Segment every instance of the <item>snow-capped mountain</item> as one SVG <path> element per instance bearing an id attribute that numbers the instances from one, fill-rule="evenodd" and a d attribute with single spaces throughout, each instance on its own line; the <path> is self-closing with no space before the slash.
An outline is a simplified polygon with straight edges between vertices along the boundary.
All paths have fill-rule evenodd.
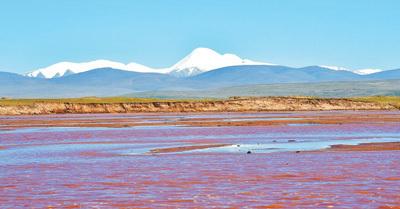
<path id="1" fill-rule="evenodd" d="M 127 64 L 106 60 L 98 60 L 80 63 L 68 62 L 60 62 L 47 67 L 36 70 L 24 75 L 31 77 L 55 78 L 88 71 L 101 68 L 111 68 L 128 71 L 147 73 L 156 73 L 169 74 L 178 77 L 188 77 L 209 71 L 225 67 L 249 65 L 261 65 L 272 66 L 276 64 L 258 62 L 247 59 L 243 59 L 236 55 L 232 54 L 221 54 L 209 48 L 197 48 L 191 52 L 191 53 L 175 64 L 170 67 L 162 68 L 153 68 L 132 62 Z M 366 75 L 383 71 L 379 69 L 369 69 L 351 70 L 347 68 L 334 66 L 322 65 L 318 67 L 336 71 L 350 71 L 362 75 Z"/>
<path id="2" fill-rule="evenodd" d="M 60 77 L 76 73 L 86 72 L 87 71 L 100 68 L 111 68 L 129 71 L 148 73 L 157 73 L 170 74 L 179 77 L 186 77 L 196 75 L 200 73 L 228 66 L 247 65 L 273 65 L 268 63 L 257 62 L 241 58 L 233 54 L 220 54 L 211 49 L 205 48 L 197 48 L 177 63 L 170 67 L 157 69 L 148 67 L 140 64 L 134 63 L 125 64 L 117 62 L 105 60 L 97 60 L 89 62 L 80 63 L 68 62 L 60 62 L 47 67 L 36 70 L 26 74 L 28 77 L 36 77 L 51 78 Z"/>
<path id="3" fill-rule="evenodd" d="M 128 71 L 145 72 L 151 72 L 154 70 L 145 66 L 135 63 L 124 64 L 122 63 L 105 60 L 96 60 L 94 61 L 80 63 L 68 62 L 63 62 L 57 63 L 47 67 L 36 70 L 26 74 L 27 76 L 32 77 L 53 78 L 60 77 L 72 74 L 84 72 L 95 69 L 102 68 L 112 68 L 124 70 Z"/>
<path id="4" fill-rule="evenodd" d="M 178 77 L 184 77 L 193 76 L 205 72 L 223 67 L 245 65 L 271 65 L 273 64 L 252 61 L 247 59 L 243 59 L 233 54 L 220 54 L 211 49 L 207 48 L 197 48 L 177 63 L 171 67 L 169 73 Z"/>

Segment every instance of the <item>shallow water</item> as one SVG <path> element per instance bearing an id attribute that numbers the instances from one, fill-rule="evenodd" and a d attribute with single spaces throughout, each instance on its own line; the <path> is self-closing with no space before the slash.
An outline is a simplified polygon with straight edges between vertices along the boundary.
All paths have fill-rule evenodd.
<path id="1" fill-rule="evenodd" d="M 260 207 L 325 208 L 329 207 L 344 208 L 376 208 L 382 206 L 398 206 L 400 201 L 400 151 L 352 152 L 294 152 L 322 149 L 334 144 L 354 144 L 370 142 L 400 142 L 400 112 L 332 112 L 263 113 L 177 114 L 142 114 L 15 116 L 0 117 L 0 147 L 0 208 L 28 207 L 32 208 L 55 207 L 92 207 L 109 208 L 113 207 L 148 208 L 160 207 L 201 208 L 213 206 L 219 208 L 223 207 L 250 208 Z M 203 126 L 174 124 L 185 120 L 246 122 L 251 121 L 289 121 L 281 124 L 254 126 Z M 309 117 L 346 117 L 354 114 L 366 117 L 366 121 L 333 124 L 297 123 Z M 158 154 L 149 154 L 152 149 L 198 145 L 201 144 L 231 144 L 224 147 Z M 141 126 L 121 127 L 87 127 L 86 124 L 107 123 L 121 123 L 140 122 Z M 70 121 L 83 123 L 82 127 L 69 127 Z M 53 121 L 62 121 L 55 126 L 45 127 Z M 159 121 L 167 123 L 152 126 Z"/>

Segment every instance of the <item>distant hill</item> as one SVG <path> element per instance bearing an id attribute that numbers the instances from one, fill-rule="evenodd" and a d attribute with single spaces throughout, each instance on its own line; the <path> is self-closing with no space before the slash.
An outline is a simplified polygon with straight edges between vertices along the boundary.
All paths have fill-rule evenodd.
<path id="1" fill-rule="evenodd" d="M 333 81 L 364 80 L 364 76 L 347 71 L 336 71 L 316 66 L 312 66 L 303 68 L 294 68 L 283 66 L 259 65 L 254 65 L 250 66 L 238 66 L 226 67 L 200 74 L 199 75 L 187 78 L 187 80 L 191 81 L 194 88 L 199 88 L 200 86 L 195 85 L 200 85 L 204 88 L 218 88 L 222 87 L 255 84 L 287 83 L 299 83 Z"/>
<path id="2" fill-rule="evenodd" d="M 397 70 L 389 70 L 376 73 L 371 74 L 364 76 L 367 77 L 369 79 L 383 80 L 388 79 L 396 79 L 400 78 L 400 69 L 395 69 Z"/>
<path id="3" fill-rule="evenodd" d="M 43 79 L 39 78 L 31 78 L 20 75 L 14 73 L 0 72 L 0 97 L 35 97 L 39 95 L 48 90 L 47 83 Z"/>
<path id="4" fill-rule="evenodd" d="M 375 91 L 370 80 L 377 80 L 400 79 L 400 70 L 385 71 L 367 75 L 361 75 L 343 70 L 332 70 L 327 68 L 316 66 L 301 68 L 295 68 L 273 65 L 244 65 L 227 67 L 209 71 L 190 77 L 178 77 L 168 74 L 135 72 L 110 68 L 102 68 L 50 79 L 27 77 L 12 73 L 0 73 L 0 97 L 51 98 L 97 96 L 116 96 L 126 94 L 148 94 L 148 92 L 167 92 L 167 97 L 173 92 L 183 92 L 185 98 L 188 91 L 191 96 L 200 91 L 200 97 L 204 94 L 211 95 L 224 89 L 221 95 L 237 95 L 241 92 L 246 95 L 250 91 L 263 92 L 259 95 L 291 95 L 295 94 L 339 96 L 343 94 L 349 95 L 353 92 L 364 95 L 387 94 L 396 94 L 397 83 L 393 81 L 393 86 L 385 86 L 383 90 L 379 85 Z M 252 87 L 258 85 L 269 85 L 270 90 L 260 90 L 260 86 L 255 89 Z M 340 81 L 351 81 L 350 83 L 342 82 L 329 85 L 332 83 L 318 84 L 325 82 L 337 82 Z M 252 86 L 247 92 L 243 91 L 244 86 Z M 286 84 L 295 83 L 292 89 Z M 334 92 L 328 92 L 333 88 L 339 88 Z M 390 81 L 382 81 L 389 85 Z M 355 87 L 353 83 L 358 83 Z"/>
<path id="5" fill-rule="evenodd" d="M 34 79 L 17 74 L 13 73 L 5 72 L 0 72 L 0 84 L 3 88 L 5 84 L 6 85 L 15 85 L 19 84 L 34 83 L 35 81 L 39 81 L 42 79 Z"/>
<path id="6" fill-rule="evenodd" d="M 72 86 L 78 87 L 80 86 L 97 87 L 101 88 L 105 87 L 109 88 L 110 93 L 115 93 L 113 89 L 128 89 L 136 91 L 145 91 L 159 89 L 161 88 L 166 89 L 174 89 L 173 86 L 179 85 L 179 79 L 169 75 L 164 74 L 152 73 L 144 73 L 132 72 L 109 68 L 103 68 L 81 73 L 75 74 L 68 76 L 47 80 L 51 83 L 55 85 Z"/>
<path id="7" fill-rule="evenodd" d="M 131 72 L 108 68 L 103 68 L 81 73 L 79 73 L 68 76 L 50 79 L 35 78 L 27 77 L 11 73 L 0 73 L 0 80 L 1 84 L 0 91 L 0 96 L 21 98 L 22 97 L 37 98 L 41 97 L 45 98 L 52 97 L 72 97 L 95 96 L 111 96 L 139 91 L 143 91 L 156 90 L 161 88 L 164 89 L 174 90 L 175 82 L 176 78 L 168 75 L 152 73 L 143 73 Z"/>
<path id="8" fill-rule="evenodd" d="M 364 81 L 325 82 L 319 83 L 296 83 L 274 84 L 249 85 L 241 86 L 227 87 L 210 90 L 190 91 L 157 91 L 141 92 L 124 95 L 130 97 L 140 97 L 163 98 L 225 98 L 233 96 L 293 96 L 300 95 L 307 96 L 330 97 L 351 97 L 362 96 L 381 95 L 400 96 L 400 79 L 398 80 Z"/>

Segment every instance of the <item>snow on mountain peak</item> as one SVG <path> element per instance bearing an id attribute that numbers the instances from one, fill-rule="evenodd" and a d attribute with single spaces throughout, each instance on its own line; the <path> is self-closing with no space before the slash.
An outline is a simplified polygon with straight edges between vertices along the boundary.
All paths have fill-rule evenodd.
<path id="1" fill-rule="evenodd" d="M 192 51 L 192 52 L 177 63 L 171 67 L 172 72 L 173 71 L 179 71 L 185 69 L 196 68 L 200 70 L 207 70 L 214 67 L 219 65 L 221 61 L 222 55 L 210 49 L 206 48 L 198 48 Z"/>
<path id="2" fill-rule="evenodd" d="M 380 69 L 359 69 L 352 72 L 362 75 L 366 75 L 375 73 L 384 71 Z"/>
<path id="3" fill-rule="evenodd" d="M 268 63 L 262 63 L 240 58 L 239 56 L 232 54 L 220 54 L 212 49 L 206 48 L 196 48 L 192 52 L 170 68 L 170 74 L 180 77 L 187 76 L 192 76 L 204 72 L 224 67 L 242 65 L 272 65 Z"/>

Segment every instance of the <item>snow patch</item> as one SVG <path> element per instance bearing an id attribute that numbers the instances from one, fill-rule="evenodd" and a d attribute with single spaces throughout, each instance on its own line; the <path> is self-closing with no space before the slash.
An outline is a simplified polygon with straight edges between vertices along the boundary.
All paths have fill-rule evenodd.
<path id="1" fill-rule="evenodd" d="M 333 66 L 322 65 L 318 66 L 320 67 L 332 70 L 339 71 L 351 71 L 348 69 L 343 67 Z"/>
<path id="2" fill-rule="evenodd" d="M 384 71 L 380 69 L 359 69 L 352 72 L 362 75 L 366 75 L 376 73 Z"/>

